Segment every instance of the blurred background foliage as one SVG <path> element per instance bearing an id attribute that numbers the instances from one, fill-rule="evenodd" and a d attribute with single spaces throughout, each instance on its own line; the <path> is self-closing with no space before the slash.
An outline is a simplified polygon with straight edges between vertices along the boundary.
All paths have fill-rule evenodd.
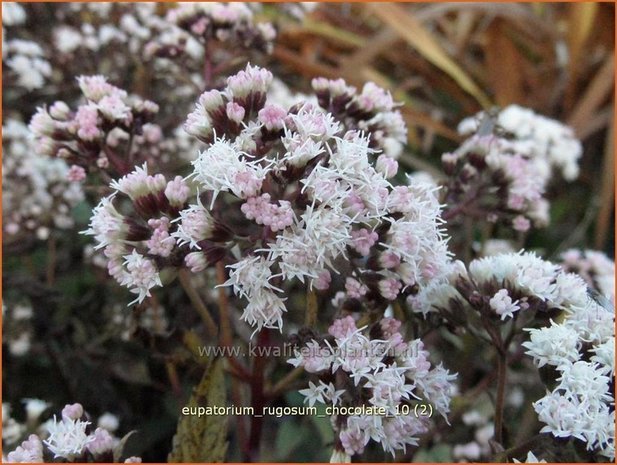
<path id="1" fill-rule="evenodd" d="M 359 87 L 370 80 L 390 90 L 401 106 L 409 129 L 409 145 L 399 161 L 409 172 L 423 170 L 439 176 L 440 154 L 455 148 L 461 140 L 455 129 L 460 120 L 483 109 L 516 103 L 571 125 L 584 145 L 580 178 L 573 183 L 552 183 L 548 197 L 551 203 L 551 227 L 532 233 L 525 245 L 551 258 L 568 247 L 595 248 L 614 255 L 614 3 L 465 3 L 363 4 L 329 3 L 309 8 L 300 20 L 294 16 L 301 5 L 263 4 L 257 16 L 272 21 L 279 30 L 273 53 L 256 64 L 265 65 L 293 89 L 308 93 L 312 77 L 342 78 Z M 156 303 L 164 309 L 168 325 L 160 331 L 139 324 L 144 308 L 126 309 L 129 294 L 107 278 L 105 270 L 85 263 L 83 251 L 89 240 L 76 232 L 86 227 L 92 206 L 87 200 L 74 211 L 77 228 L 48 238 L 3 245 L 3 302 L 28 301 L 34 309 L 32 347 L 27 355 L 18 357 L 3 349 L 3 402 L 11 402 L 16 419 L 24 416 L 19 407 L 22 398 L 41 398 L 53 404 L 55 413 L 67 402 L 81 402 L 94 417 L 108 410 L 120 416 L 122 431 L 138 430 L 129 442 L 128 454 L 141 455 L 145 461 L 165 461 L 170 450 L 180 408 L 185 405 L 192 386 L 199 380 L 204 369 L 179 342 L 187 335 L 181 330 L 198 326 L 199 321 L 182 289 L 171 289 Z M 451 422 L 425 438 L 420 447 L 401 459 L 419 461 L 452 461 L 451 444 L 471 441 L 474 432 L 460 424 L 460 416 L 472 404 L 480 408 L 490 407 L 491 398 L 469 388 L 492 382 L 492 361 L 473 340 L 437 340 L 445 366 L 460 372 L 461 391 L 468 393 L 455 401 Z M 332 436 L 329 420 L 315 417 L 270 418 L 266 421 L 261 461 L 328 461 Z M 513 408 L 505 413 L 520 430 L 509 432 L 522 438 L 539 426 L 532 412 Z M 48 28 L 54 17 L 54 4 L 31 5 L 30 28 Z M 540 396 L 538 380 L 516 378 L 512 380 L 525 387 L 525 404 Z M 302 397 L 293 390 L 274 400 L 274 405 L 302 405 Z M 128 73 L 125 82 L 115 83 L 157 100 Z M 49 95 L 24 96 L 17 100 L 31 110 Z M 232 429 L 229 461 L 242 460 Z M 84 64 L 81 72 L 103 72 L 104 61 Z M 370 449 L 365 460 L 392 460 L 381 451 Z M 279 379 L 288 371 L 282 359 L 271 379 Z M 459 360 L 470 360 L 464 367 Z"/>

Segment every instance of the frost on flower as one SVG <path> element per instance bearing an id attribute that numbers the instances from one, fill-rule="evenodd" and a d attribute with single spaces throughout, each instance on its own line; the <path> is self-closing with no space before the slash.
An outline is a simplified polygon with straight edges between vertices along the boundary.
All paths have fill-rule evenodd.
<path id="1" fill-rule="evenodd" d="M 420 340 L 405 342 L 399 330 L 401 325 L 400 321 L 385 317 L 371 328 L 357 328 L 353 317 L 348 316 L 334 321 L 328 331 L 329 335 L 319 341 L 314 339 L 296 347 L 295 356 L 290 363 L 318 376 L 317 383 L 310 381 L 308 388 L 300 391 L 309 405 L 320 403 L 337 407 L 339 412 L 350 412 L 333 415 L 332 422 L 336 432 L 335 450 L 340 454 L 350 456 L 362 453 L 370 440 L 380 444 L 385 451 L 392 453 L 418 444 L 418 437 L 428 431 L 428 421 L 413 414 L 413 405 L 418 402 L 429 402 L 436 411 L 445 417 L 448 413 L 452 387 L 451 382 L 455 377 L 441 366 L 432 367 L 428 359 L 428 354 Z M 386 415 L 353 412 L 353 408 L 381 407 Z"/>

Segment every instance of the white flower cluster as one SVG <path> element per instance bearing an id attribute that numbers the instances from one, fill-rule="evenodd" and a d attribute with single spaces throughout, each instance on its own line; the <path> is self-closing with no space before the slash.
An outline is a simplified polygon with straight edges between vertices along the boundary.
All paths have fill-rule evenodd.
<path id="1" fill-rule="evenodd" d="M 13 39 L 3 42 L 3 63 L 7 68 L 7 74 L 9 79 L 14 78 L 16 86 L 21 87 L 28 91 L 36 89 L 42 88 L 50 78 L 52 73 L 52 68 L 44 51 L 37 43 L 32 41 L 19 39 Z M 10 79 L 7 85 L 11 85 Z"/>
<path id="2" fill-rule="evenodd" d="M 91 460 L 108 462 L 113 461 L 114 451 L 120 444 L 120 439 L 112 435 L 119 427 L 119 420 L 115 415 L 108 413 L 101 415 L 98 420 L 98 428 L 91 428 L 91 422 L 87 420 L 82 404 L 68 404 L 63 408 L 60 421 L 55 417 L 38 426 L 36 434 L 31 434 L 18 447 L 3 458 L 3 463 L 41 463 L 45 461 L 45 452 L 52 454 L 53 462 L 59 459 L 70 462 Z M 42 414 L 50 405 L 46 402 L 36 399 L 25 399 L 28 425 L 31 429 L 36 426 Z M 10 418 L 10 410 L 8 404 L 3 404 L 3 428 L 6 418 Z M 141 462 L 140 458 L 132 457 L 126 461 Z"/>
<path id="3" fill-rule="evenodd" d="M 602 252 L 593 250 L 583 250 L 571 249 L 562 253 L 560 256 L 562 266 L 565 270 L 577 273 L 586 281 L 588 285 L 610 301 L 614 306 L 615 300 L 615 262 Z"/>
<path id="4" fill-rule="evenodd" d="M 554 368 L 556 375 L 556 386 L 542 398 L 533 404 L 540 421 L 546 425 L 540 430 L 560 438 L 573 437 L 585 442 L 587 450 L 594 450 L 613 461 L 615 457 L 614 443 L 615 429 L 614 394 L 613 395 L 615 355 L 614 314 L 598 304 L 592 299 L 588 299 L 584 305 L 570 307 L 564 320 L 560 323 L 551 322 L 549 327 L 528 330 L 531 339 L 523 344 L 539 367 L 548 366 Z"/>
<path id="5" fill-rule="evenodd" d="M 444 219 L 453 220 L 457 217 L 470 217 L 491 223 L 504 223 L 516 231 L 527 232 L 531 226 L 544 227 L 549 223 L 549 203 L 544 195 L 555 169 L 561 169 L 563 176 L 570 181 L 578 176 L 578 160 L 582 153 L 581 142 L 574 137 L 572 130 L 555 121 L 537 115 L 529 110 L 511 104 L 497 115 L 481 113 L 460 123 L 458 132 L 470 136 L 456 151 L 442 155 L 442 165 L 447 177 L 445 184 L 445 202 L 449 207 L 444 213 Z"/>
<path id="6" fill-rule="evenodd" d="M 500 111 L 496 120 L 499 129 L 505 131 L 512 144 L 511 148 L 513 152 L 525 158 L 535 160 L 534 163 L 544 164 L 538 171 L 545 172 L 548 180 L 551 176 L 553 169 L 559 169 L 564 178 L 570 181 L 577 178 L 579 172 L 578 161 L 582 154 L 582 144 L 575 136 L 573 130 L 557 121 L 535 113 L 530 109 L 515 105 L 509 105 Z M 458 129 L 461 134 L 468 135 L 474 133 L 478 130 L 479 122 L 485 114 L 480 113 L 474 117 L 464 119 L 459 125 Z"/>
<path id="7" fill-rule="evenodd" d="M 68 180 L 69 168 L 64 160 L 54 159 L 38 154 L 30 137 L 28 129 L 23 123 L 13 119 L 8 119 L 3 126 L 3 167 L 2 178 L 3 228 L 8 237 L 24 234 L 34 234 L 40 239 L 47 239 L 52 228 L 69 229 L 74 225 L 71 209 L 84 198 L 81 183 Z"/>
<path id="8" fill-rule="evenodd" d="M 452 455 L 455 460 L 459 461 L 480 462 L 492 455 L 491 445 L 491 441 L 494 437 L 494 425 L 492 421 L 492 415 L 486 413 L 480 410 L 474 409 L 462 415 L 462 422 L 469 429 L 474 431 L 473 440 L 464 444 L 456 444 L 452 449 Z"/>
<path id="9" fill-rule="evenodd" d="M 13 2 L 4 2 L 2 5 L 2 24 L 5 26 L 10 26 L 22 24 L 26 21 L 27 15 L 23 7 L 19 3 Z"/>
<path id="10" fill-rule="evenodd" d="M 285 307 L 277 282 L 297 279 L 321 290 L 328 289 L 332 280 L 331 272 L 338 274 L 346 267 L 336 262 L 354 262 L 354 274 L 346 276 L 345 286 L 349 299 L 358 299 L 370 292 L 376 293 L 378 299 L 395 300 L 399 294 L 417 286 L 421 286 L 443 275 L 449 264 L 446 242 L 441 230 L 440 209 L 433 184 L 411 181 L 410 185 L 394 186 L 387 179 L 395 175 L 398 168 L 396 161 L 382 154 L 373 165 L 371 144 L 379 142 L 371 135 L 348 129 L 344 122 L 310 102 L 298 103 L 288 110 L 269 102 L 267 96 L 272 77 L 269 71 L 248 65 L 246 69 L 229 78 L 226 89 L 207 91 L 201 96 L 195 110 L 187 119 L 186 130 L 210 145 L 193 163 L 194 169 L 192 176 L 202 194 L 211 200 L 205 207 L 213 211 L 220 210 L 224 198 L 231 208 L 240 201 L 242 216 L 253 222 L 239 228 L 253 233 L 248 245 L 251 252 L 229 268 L 233 270 L 229 282 L 237 296 L 246 297 L 249 303 L 242 318 L 259 329 L 264 326 L 280 328 Z M 358 96 L 350 97 L 350 108 L 361 104 L 370 109 L 392 105 L 390 96 L 373 85 Z M 254 224 L 263 226 L 262 233 L 255 232 Z"/>
<path id="11" fill-rule="evenodd" d="M 349 456 L 362 453 L 370 440 L 380 443 L 384 450 L 393 454 L 398 450 L 405 450 L 407 446 L 417 445 L 418 436 L 427 432 L 427 420 L 414 414 L 414 403 L 429 403 L 435 411 L 446 417 L 453 388 L 451 381 L 456 378 L 440 365 L 433 368 L 428 360 L 428 353 L 419 339 L 405 342 L 399 330 L 401 325 L 400 321 L 390 318 L 384 318 L 370 331 L 365 327 L 357 328 L 354 319 L 350 316 L 334 321 L 328 331 L 330 335 L 320 342 L 313 339 L 305 345 L 296 348 L 296 356 L 288 362 L 320 377 L 318 383 L 310 382 L 308 388 L 300 391 L 311 406 L 318 402 L 337 407 L 339 412 L 351 411 L 353 413 L 334 415 L 332 421 L 338 435 L 334 448 L 340 453 Z"/>
<path id="12" fill-rule="evenodd" d="M 8 345 L 8 351 L 12 356 L 19 357 L 26 355 L 30 350 L 32 345 L 33 327 L 31 320 L 33 316 L 33 309 L 30 303 L 22 302 L 14 304 L 7 304 L 5 299 L 2 305 L 3 324 L 2 331 L 3 342 Z"/>
<path id="13" fill-rule="evenodd" d="M 457 305 L 457 311 L 470 305 L 478 309 L 488 309 L 502 320 L 513 317 L 515 312 L 528 309 L 546 311 L 550 309 L 571 310 L 585 305 L 588 299 L 586 282 L 575 273 L 566 273 L 559 266 L 538 257 L 532 252 L 522 252 L 496 255 L 473 260 L 466 271 L 461 262 L 453 266 L 447 283 L 433 283 L 420 290 L 418 294 L 409 297 L 408 301 L 415 311 L 424 313 L 452 309 L 452 305 Z"/>
<path id="14" fill-rule="evenodd" d="M 71 26 L 69 21 L 55 28 L 53 32 L 54 40 L 53 44 L 57 52 L 64 55 L 80 55 L 87 51 L 100 53 L 113 51 L 112 47 L 122 44 L 133 54 L 149 57 L 152 53 L 153 42 L 163 41 L 168 46 L 180 48 L 195 60 L 203 56 L 203 47 L 192 37 L 159 14 L 155 3 L 124 4 L 102 4 L 93 6 L 87 3 L 76 3 L 69 6 L 62 12 L 67 18 L 85 11 L 94 19 L 90 22 L 82 24 L 81 29 Z M 161 62 L 160 66 L 172 66 L 169 62 Z M 117 17 L 117 20 L 110 20 Z"/>

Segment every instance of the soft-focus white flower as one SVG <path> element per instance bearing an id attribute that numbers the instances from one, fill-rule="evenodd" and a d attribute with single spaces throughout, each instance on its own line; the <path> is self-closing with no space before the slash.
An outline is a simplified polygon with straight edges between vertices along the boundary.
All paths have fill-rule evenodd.
<path id="1" fill-rule="evenodd" d="M 48 408 L 50 404 L 42 400 L 38 399 L 22 399 L 25 404 L 25 408 L 28 421 L 33 422 L 39 419 L 42 413 Z"/>
<path id="2" fill-rule="evenodd" d="M 13 2 L 2 2 L 2 24 L 5 26 L 10 26 L 22 24 L 24 23 L 27 17 L 26 13 L 24 9 L 19 3 Z"/>

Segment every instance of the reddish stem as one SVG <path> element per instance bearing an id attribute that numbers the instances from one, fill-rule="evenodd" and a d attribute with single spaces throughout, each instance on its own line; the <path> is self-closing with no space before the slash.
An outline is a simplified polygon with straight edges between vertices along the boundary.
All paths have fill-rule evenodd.
<path id="1" fill-rule="evenodd" d="M 255 413 L 251 420 L 251 428 L 248 446 L 248 455 L 245 461 L 258 462 L 259 456 L 260 442 L 263 424 L 263 418 L 262 414 L 265 403 L 264 382 L 264 373 L 265 365 L 267 360 L 260 352 L 259 347 L 265 346 L 268 342 L 269 336 L 267 329 L 262 329 L 258 336 L 257 345 L 256 357 L 253 364 L 253 373 L 251 385 L 251 396 L 252 400 L 251 404 Z"/>

